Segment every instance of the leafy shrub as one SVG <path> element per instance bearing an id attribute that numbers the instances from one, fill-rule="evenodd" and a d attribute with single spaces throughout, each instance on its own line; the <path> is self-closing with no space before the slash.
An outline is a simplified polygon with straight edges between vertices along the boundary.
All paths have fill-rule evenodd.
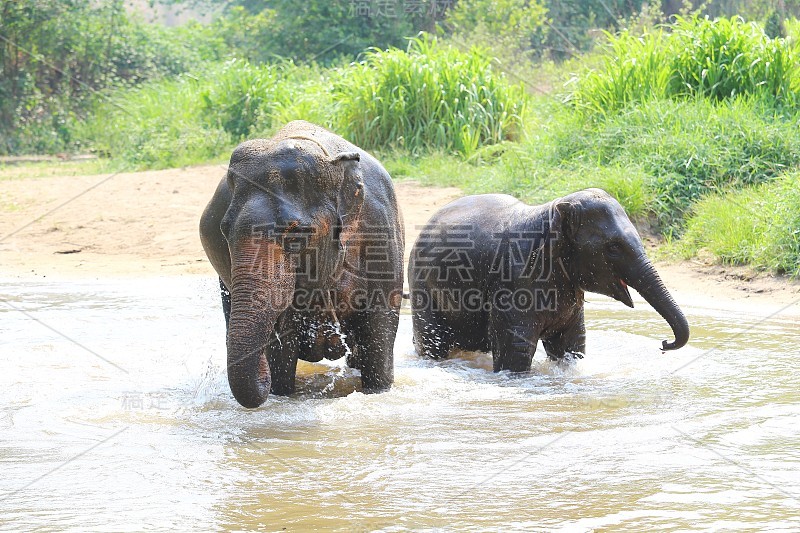
<path id="1" fill-rule="evenodd" d="M 215 23 L 229 44 L 251 61 L 257 62 L 272 61 L 278 58 L 328 63 L 343 55 L 350 60 L 369 46 L 384 47 L 401 45 L 408 35 L 412 35 L 431 23 L 427 18 L 431 7 L 417 2 L 419 10 L 405 9 L 402 2 L 358 2 L 351 0 L 234 0 L 225 2 L 225 15 Z"/>
<path id="2" fill-rule="evenodd" d="M 642 9 L 643 2 L 627 0 L 544 0 L 544 4 L 547 9 L 547 17 L 551 21 L 549 27 L 554 29 L 548 32 L 539 47 L 548 50 L 554 59 L 563 59 L 591 49 L 595 43 L 596 28 L 617 30 L 620 22 Z"/>
<path id="3" fill-rule="evenodd" d="M 519 63 L 536 55 L 535 44 L 542 42 L 547 32 L 547 10 L 540 0 L 460 0 L 448 11 L 444 26 L 452 35 L 454 42 L 467 42 L 487 47 L 495 57 L 501 58 L 504 68 L 508 68 L 509 63 Z"/>
<path id="4" fill-rule="evenodd" d="M 475 48 L 466 53 L 440 44 L 431 37 L 420 37 L 410 41 L 408 52 L 392 49 L 386 51 L 370 50 L 361 63 L 352 65 L 333 88 L 333 97 L 338 106 L 337 124 L 351 141 L 367 148 L 403 147 L 410 150 L 437 149 L 469 156 L 480 146 L 518 138 L 526 97 L 521 87 L 508 84 L 503 76 L 492 71 L 489 58 Z"/>

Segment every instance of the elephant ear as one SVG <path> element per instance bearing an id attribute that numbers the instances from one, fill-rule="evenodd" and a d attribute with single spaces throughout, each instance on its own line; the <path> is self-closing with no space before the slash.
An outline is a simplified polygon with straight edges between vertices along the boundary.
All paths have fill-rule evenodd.
<path id="1" fill-rule="evenodd" d="M 337 212 L 339 220 L 339 228 L 338 235 L 340 247 L 344 248 L 349 240 L 355 235 L 363 206 L 365 193 L 364 184 L 359 166 L 360 156 L 357 152 L 342 152 L 329 161 L 335 167 L 341 167 L 343 177 L 337 198 Z"/>
<path id="2" fill-rule="evenodd" d="M 580 203 L 562 199 L 554 201 L 551 205 L 549 219 L 550 225 L 550 231 L 557 240 L 562 237 L 567 242 L 572 241 L 580 225 L 582 207 Z"/>

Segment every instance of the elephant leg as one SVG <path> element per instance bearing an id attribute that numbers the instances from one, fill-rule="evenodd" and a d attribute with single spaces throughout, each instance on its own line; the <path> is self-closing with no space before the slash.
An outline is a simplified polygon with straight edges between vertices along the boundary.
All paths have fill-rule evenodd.
<path id="1" fill-rule="evenodd" d="M 569 326 L 564 330 L 542 341 L 549 359 L 556 361 L 565 359 L 566 357 L 582 359 L 585 354 L 585 326 L 583 309 L 580 309 Z"/>
<path id="2" fill-rule="evenodd" d="M 532 321 L 502 313 L 498 313 L 491 318 L 492 338 L 493 371 L 497 372 L 504 370 L 515 372 L 524 372 L 529 371 L 539 338 L 534 334 L 530 325 Z"/>
<path id="3" fill-rule="evenodd" d="M 297 328 L 298 321 L 283 317 L 279 321 L 274 333 L 266 353 L 271 375 L 271 393 L 278 395 L 291 395 L 295 390 L 295 382 L 299 348 L 299 332 Z"/>
<path id="4" fill-rule="evenodd" d="M 399 312 L 391 309 L 379 309 L 360 313 L 361 318 L 354 343 L 349 346 L 358 351 L 357 360 L 361 365 L 362 387 L 364 392 L 381 392 L 389 389 L 393 382 L 393 357 L 394 345 L 399 318 Z"/>
<path id="5" fill-rule="evenodd" d="M 413 345 L 420 356 L 435 359 L 442 359 L 447 358 L 454 344 L 454 334 L 451 327 L 447 324 L 441 313 L 426 309 L 413 312 L 412 320 L 413 324 Z"/>
<path id="6" fill-rule="evenodd" d="M 219 282 L 222 304 L 222 306 L 226 324 L 226 333 L 230 321 L 231 305 L 231 294 L 220 277 Z"/>

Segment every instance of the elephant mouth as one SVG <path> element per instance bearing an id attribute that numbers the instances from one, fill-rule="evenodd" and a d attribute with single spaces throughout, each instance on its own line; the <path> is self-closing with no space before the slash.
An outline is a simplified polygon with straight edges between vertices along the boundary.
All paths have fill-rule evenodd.
<path id="1" fill-rule="evenodd" d="M 627 284 L 624 280 L 620 278 L 617 283 L 612 283 L 611 290 L 611 296 L 622 303 L 631 308 L 635 307 L 634 306 Z"/>

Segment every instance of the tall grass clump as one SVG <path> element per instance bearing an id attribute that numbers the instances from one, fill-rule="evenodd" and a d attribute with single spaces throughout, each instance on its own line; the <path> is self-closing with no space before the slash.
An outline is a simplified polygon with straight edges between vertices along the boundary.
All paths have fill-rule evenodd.
<path id="1" fill-rule="evenodd" d="M 672 73 L 667 91 L 669 95 L 703 95 L 718 101 L 740 95 L 760 95 L 773 99 L 779 103 L 794 103 L 800 72 L 798 60 L 789 41 L 781 38 L 769 38 L 759 24 L 745 21 L 739 17 L 713 20 L 697 17 L 687 19 L 678 18 L 672 29 L 670 52 Z"/>
<path id="2" fill-rule="evenodd" d="M 773 103 L 791 105 L 795 103 L 800 82 L 800 62 L 790 40 L 768 37 L 757 23 L 743 21 L 740 17 L 712 19 L 697 17 L 681 18 L 659 30 L 635 36 L 627 32 L 609 36 L 601 57 L 600 68 L 587 68 L 573 79 L 567 100 L 590 115 L 605 116 L 619 111 L 632 103 L 661 98 L 707 97 L 717 102 L 746 94 L 767 99 Z"/>
<path id="3" fill-rule="evenodd" d="M 573 104 L 579 109 L 590 115 L 604 116 L 615 112 L 633 103 L 666 97 L 666 90 L 672 73 L 666 45 L 667 38 L 661 29 L 638 36 L 625 31 L 615 35 L 607 34 L 608 38 L 598 62 L 570 80 L 567 85 L 572 87 L 572 92 L 566 96 L 566 101 Z"/>
<path id="4" fill-rule="evenodd" d="M 519 138 L 526 97 L 522 87 L 508 83 L 503 75 L 492 71 L 491 60 L 477 48 L 465 53 L 440 43 L 434 38 L 423 36 L 411 40 L 407 52 L 396 49 L 367 51 L 363 61 L 348 68 L 345 74 L 333 88 L 333 96 L 338 106 L 337 122 L 342 133 L 355 143 L 370 149 L 392 147 L 403 148 L 414 152 L 433 149 L 469 156 L 481 146 Z"/>
<path id="5" fill-rule="evenodd" d="M 794 18 L 788 18 L 783 20 L 786 36 L 787 40 L 790 42 L 793 47 L 797 47 L 800 41 L 800 19 Z"/>
<path id="6" fill-rule="evenodd" d="M 676 244 L 677 250 L 687 257 L 693 256 L 704 250 L 713 254 L 723 263 L 741 265 L 746 264 L 795 277 L 800 276 L 800 173 L 790 173 L 770 183 L 706 197 L 694 207 L 694 216 L 688 221 L 686 235 Z"/>
<path id="7" fill-rule="evenodd" d="M 278 101 L 288 99 L 285 86 L 278 82 L 292 67 L 291 63 L 275 65 L 254 65 L 242 60 L 232 60 L 205 74 L 203 78 L 211 78 L 199 92 L 202 113 L 210 124 L 222 129 L 238 139 L 248 134 L 255 123 L 263 107 L 272 106 Z"/>

